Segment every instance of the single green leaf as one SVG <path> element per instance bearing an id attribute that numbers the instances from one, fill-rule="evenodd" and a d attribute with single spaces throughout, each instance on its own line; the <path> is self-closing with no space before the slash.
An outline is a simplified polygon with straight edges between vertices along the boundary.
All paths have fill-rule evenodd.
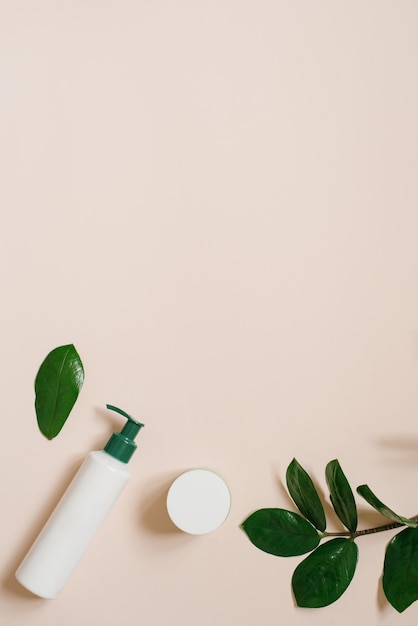
<path id="1" fill-rule="evenodd" d="M 314 527 L 305 519 L 298 514 L 284 509 L 274 508 L 265 508 L 254 512 L 243 522 L 242 527 L 250 540 L 257 548 L 273 555 L 285 557 L 304 554 L 312 550 L 319 544 L 320 538 Z"/>
<path id="2" fill-rule="evenodd" d="M 74 346 L 70 344 L 55 348 L 47 356 L 40 367 L 35 380 L 35 408 L 39 427 L 42 433 L 49 439 L 56 437 L 61 430 L 71 411 L 82 387 L 84 380 L 84 369 L 80 358 Z"/>
<path id="3" fill-rule="evenodd" d="M 418 599 L 418 528 L 406 528 L 395 536 L 390 542 L 387 547 L 384 561 L 383 586 L 384 592 L 389 602 L 398 612 L 402 612 Z"/>
<path id="4" fill-rule="evenodd" d="M 366 485 L 362 485 L 357 488 L 357 492 L 375 509 L 388 519 L 404 524 L 413 528 L 416 528 L 418 525 L 417 521 L 413 521 L 405 517 L 398 515 L 377 498 L 370 488 Z"/>
<path id="5" fill-rule="evenodd" d="M 294 458 L 287 468 L 286 477 L 287 486 L 290 494 L 296 505 L 304 516 L 320 531 L 325 531 L 326 525 L 326 521 L 324 509 L 313 482 L 308 474 L 295 458 Z"/>
<path id="6" fill-rule="evenodd" d="M 328 463 L 326 467 L 326 480 L 330 493 L 331 502 L 338 517 L 348 530 L 353 533 L 356 531 L 358 520 L 357 509 L 353 493 L 347 480 L 342 470 L 338 460 L 333 460 Z"/>
<path id="7" fill-rule="evenodd" d="M 358 548 L 354 541 L 343 538 L 336 538 L 321 545 L 298 565 L 292 577 L 292 587 L 296 602 L 300 607 L 317 608 L 326 606 L 336 601 L 346 590 L 353 578 L 358 560 Z"/>

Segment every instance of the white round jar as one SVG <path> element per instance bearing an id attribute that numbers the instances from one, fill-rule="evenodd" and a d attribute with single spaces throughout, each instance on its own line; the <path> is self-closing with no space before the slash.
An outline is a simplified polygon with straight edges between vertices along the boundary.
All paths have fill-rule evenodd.
<path id="1" fill-rule="evenodd" d="M 172 522 L 181 530 L 187 533 L 195 535 L 207 534 L 220 527 L 227 517 L 231 506 L 231 497 L 229 489 L 224 480 L 214 471 L 206 469 L 191 469 L 178 476 L 171 485 L 167 495 L 167 509 Z"/>

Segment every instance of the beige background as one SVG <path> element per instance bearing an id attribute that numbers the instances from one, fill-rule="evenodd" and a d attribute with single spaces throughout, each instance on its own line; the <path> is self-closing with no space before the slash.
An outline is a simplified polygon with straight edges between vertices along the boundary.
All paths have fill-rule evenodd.
<path id="1" fill-rule="evenodd" d="M 2 394 L 1 451 L 0 618 L 4 626 L 145 624 L 151 626 L 318 624 L 417 624 L 418 603 L 401 616 L 385 603 L 379 585 L 387 534 L 360 540 L 360 562 L 352 586 L 338 603 L 320 611 L 295 609 L 290 590 L 291 573 L 300 559 L 278 559 L 254 549 L 238 526 L 252 510 L 265 506 L 292 507 L 282 486 L 286 467 L 295 455 L 326 492 L 323 475 L 326 462 L 338 457 L 353 487 L 366 481 L 385 501 L 405 516 L 417 513 L 418 437 L 418 255 L 417 239 L 418 91 L 418 4 L 413 0 L 256 0 L 135 0 L 0 0 L 0 45 L 1 283 L 2 293 L 1 364 Z M 118 419 L 104 410 L 105 402 L 116 404 L 146 423 L 131 465 L 132 479 L 62 595 L 55 601 L 41 601 L 20 590 L 12 574 L 87 451 L 103 446 Z M 176 532 L 165 517 L 164 498 L 168 485 L 182 470 L 197 466 L 212 467 L 227 479 L 234 499 L 230 516 L 220 530 L 201 538 Z M 75 344 L 86 366 L 86 383 L 69 421 L 57 439 L 49 443 L 38 431 L 33 406 L 33 379 L 43 358 L 53 347 L 71 342 Z M 361 505 L 362 528 L 377 518 Z"/>

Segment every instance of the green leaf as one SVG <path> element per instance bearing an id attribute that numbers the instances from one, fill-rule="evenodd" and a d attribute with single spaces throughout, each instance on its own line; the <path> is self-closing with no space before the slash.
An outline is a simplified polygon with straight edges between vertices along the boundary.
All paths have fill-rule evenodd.
<path id="1" fill-rule="evenodd" d="M 305 519 L 296 513 L 284 509 L 274 508 L 265 508 L 254 512 L 243 522 L 242 527 L 250 540 L 257 548 L 273 555 L 285 557 L 304 554 L 312 550 L 319 544 L 320 538 L 314 527 Z"/>
<path id="2" fill-rule="evenodd" d="M 338 517 L 348 530 L 353 533 L 356 531 L 358 520 L 357 509 L 353 493 L 337 459 L 328 463 L 326 467 L 326 480 L 330 493 L 331 502 Z"/>
<path id="3" fill-rule="evenodd" d="M 351 539 L 337 538 L 324 543 L 298 565 L 292 577 L 292 587 L 296 602 L 300 607 L 317 608 L 326 606 L 336 601 L 346 590 L 353 578 L 358 560 L 358 547 Z"/>
<path id="4" fill-rule="evenodd" d="M 390 542 L 386 550 L 384 565 L 383 582 L 383 587 L 386 597 L 390 603 L 398 612 L 402 612 L 418 599 L 418 528 L 406 528 L 395 536 Z"/>
<path id="5" fill-rule="evenodd" d="M 35 380 L 35 408 L 39 427 L 41 431 L 48 439 L 52 439 L 58 435 L 67 419 L 83 385 L 84 379 L 84 368 L 74 345 L 70 344 L 55 348 L 47 356 L 40 367 Z"/>
<path id="6" fill-rule="evenodd" d="M 370 505 L 384 516 L 389 519 L 411 527 L 415 529 L 418 525 L 417 521 L 413 521 L 405 517 L 398 515 L 377 498 L 370 488 L 366 485 L 362 485 L 357 488 L 357 491 Z"/>
<path id="7" fill-rule="evenodd" d="M 321 531 L 325 531 L 326 525 L 326 521 L 324 509 L 313 482 L 308 474 L 298 462 L 296 459 L 293 459 L 287 469 L 286 476 L 287 487 L 292 498 L 301 512 L 315 527 Z"/>

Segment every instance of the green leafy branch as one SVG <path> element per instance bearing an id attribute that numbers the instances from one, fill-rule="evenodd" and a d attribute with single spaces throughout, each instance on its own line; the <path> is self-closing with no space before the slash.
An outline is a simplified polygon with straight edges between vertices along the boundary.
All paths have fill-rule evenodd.
<path id="1" fill-rule="evenodd" d="M 389 520 L 387 524 L 373 528 L 357 530 L 358 518 L 356 502 L 351 488 L 338 460 L 332 460 L 326 465 L 325 476 L 330 495 L 330 500 L 337 516 L 346 530 L 339 532 L 327 532 L 326 527 L 326 517 L 324 507 L 312 480 L 297 460 L 293 459 L 286 471 L 286 482 L 289 493 L 301 514 L 280 508 L 266 508 L 255 511 L 243 522 L 242 527 L 251 542 L 262 551 L 278 556 L 287 557 L 310 553 L 296 568 L 292 577 L 292 589 L 297 605 L 301 607 L 318 608 L 326 606 L 338 600 L 347 589 L 354 576 L 358 560 L 358 547 L 356 541 L 358 537 L 407 526 L 395 535 L 386 547 L 382 582 L 384 593 L 388 601 L 398 612 L 402 612 L 418 599 L 418 516 L 410 518 L 399 515 L 379 500 L 367 485 L 358 486 L 357 491 L 372 507 Z"/>

